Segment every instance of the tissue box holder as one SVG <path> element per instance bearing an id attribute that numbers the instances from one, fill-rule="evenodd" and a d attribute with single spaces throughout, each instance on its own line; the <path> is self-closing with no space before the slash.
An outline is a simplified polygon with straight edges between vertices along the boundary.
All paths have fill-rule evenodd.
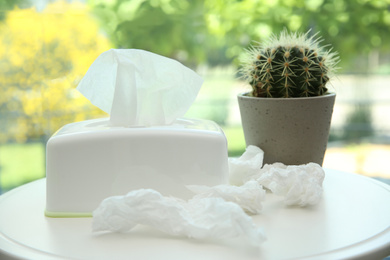
<path id="1" fill-rule="evenodd" d="M 189 185 L 207 185 L 211 186 L 228 183 L 228 166 L 227 143 L 224 133 L 216 123 L 206 120 L 184 119 L 177 119 L 172 125 L 147 127 L 110 127 L 108 119 L 98 119 L 68 124 L 62 128 L 50 138 L 47 144 L 47 166 L 46 170 L 47 190 L 47 197 L 45 215 L 51 217 L 90 217 L 102 200 L 108 197 L 118 195 L 124 195 L 133 190 L 145 188 L 155 189 L 164 195 L 188 199 L 194 195 L 184 186 Z"/>

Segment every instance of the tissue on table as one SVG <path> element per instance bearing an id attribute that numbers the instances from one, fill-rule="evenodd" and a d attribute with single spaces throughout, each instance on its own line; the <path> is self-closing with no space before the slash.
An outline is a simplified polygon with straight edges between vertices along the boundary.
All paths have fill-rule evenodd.
<path id="1" fill-rule="evenodd" d="M 197 239 L 214 239 L 243 238 L 250 244 L 256 246 L 260 245 L 265 239 L 262 229 L 258 228 L 239 206 L 231 202 L 227 202 L 220 198 L 193 198 L 187 202 L 179 199 L 163 196 L 159 193 L 153 190 L 148 190 L 142 189 L 133 191 L 124 196 L 116 196 L 105 199 L 93 213 L 93 231 L 128 232 L 138 224 L 148 225 L 171 235 L 184 236 Z"/>
<path id="2" fill-rule="evenodd" d="M 245 238 L 254 245 L 259 245 L 265 238 L 261 230 L 253 224 L 252 219 L 242 214 L 237 208 L 240 207 L 250 213 L 259 214 L 262 208 L 261 202 L 265 199 L 265 191 L 262 187 L 262 184 L 276 194 L 283 196 L 287 205 L 297 205 L 304 206 L 318 203 L 322 193 L 322 183 L 325 175 L 322 167 L 314 163 L 296 166 L 286 166 L 280 163 L 265 166 L 260 169 L 263 156 L 263 151 L 257 147 L 251 146 L 241 157 L 230 162 L 230 173 L 235 175 L 233 179 L 238 183 L 245 183 L 241 186 L 227 185 L 208 186 L 202 185 L 187 185 L 187 188 L 197 194 L 187 202 L 178 199 L 164 197 L 154 190 L 139 190 L 131 192 L 124 196 L 111 197 L 103 201 L 93 213 L 93 231 L 128 232 L 138 224 L 143 224 L 151 226 L 172 235 L 183 235 L 196 238 L 217 238 L 236 237 L 240 236 Z"/>
<path id="3" fill-rule="evenodd" d="M 323 168 L 319 165 L 315 163 L 311 163 L 304 165 L 291 165 L 287 166 L 281 163 L 267 164 L 262 167 L 264 153 L 260 148 L 253 146 L 248 146 L 241 158 L 229 159 L 230 177 L 230 184 L 236 185 L 240 185 L 249 180 L 255 180 L 261 185 L 270 190 L 277 195 L 284 196 L 284 201 L 286 205 L 297 205 L 301 206 L 314 205 L 320 201 L 322 194 L 322 185 L 325 175 Z M 239 188 L 244 188 L 244 185 Z"/>
<path id="4" fill-rule="evenodd" d="M 139 50 L 110 50 L 99 56 L 89 69 L 78 88 L 91 102 L 110 114 L 110 119 L 99 119 L 67 124 L 50 138 L 47 144 L 47 165 L 46 169 L 47 189 L 46 215 L 52 217 L 91 216 L 93 211 L 103 199 L 115 195 L 121 195 L 135 189 L 148 188 L 155 189 L 163 194 L 186 199 L 190 198 L 192 194 L 185 186 L 190 184 L 211 186 L 228 183 L 228 158 L 226 137 L 221 129 L 216 123 L 206 120 L 181 118 L 195 99 L 202 82 L 197 74 L 176 61 L 151 53 Z"/>
<path id="5" fill-rule="evenodd" d="M 265 187 L 271 190 L 274 194 L 283 196 L 285 197 L 284 201 L 286 205 L 297 205 L 301 206 L 314 205 L 318 203 L 322 195 L 322 185 L 325 175 L 325 173 L 321 166 L 315 163 L 311 163 L 304 165 L 289 165 L 287 166 L 281 163 L 275 163 L 270 165 L 266 164 L 261 170 L 256 180 Z"/>

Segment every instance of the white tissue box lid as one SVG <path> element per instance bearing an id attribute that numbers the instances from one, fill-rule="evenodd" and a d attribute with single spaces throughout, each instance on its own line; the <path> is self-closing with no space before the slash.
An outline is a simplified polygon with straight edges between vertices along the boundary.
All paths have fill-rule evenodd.
<path id="1" fill-rule="evenodd" d="M 110 127 L 108 119 L 98 119 L 74 123 L 66 125 L 50 138 L 47 145 L 47 202 L 46 213 L 50 216 L 69 216 L 80 214 L 90 214 L 99 204 L 105 198 L 116 195 L 123 195 L 132 190 L 144 188 L 152 188 L 167 196 L 173 196 L 185 199 L 191 198 L 193 194 L 184 185 L 196 184 L 213 186 L 228 183 L 228 159 L 226 138 L 220 127 L 215 123 L 208 120 L 186 119 L 178 119 L 172 125 L 147 127 Z"/>

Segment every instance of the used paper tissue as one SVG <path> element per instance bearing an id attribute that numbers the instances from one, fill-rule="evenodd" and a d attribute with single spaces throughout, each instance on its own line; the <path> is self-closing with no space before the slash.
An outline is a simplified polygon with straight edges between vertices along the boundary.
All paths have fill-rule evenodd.
<path id="1" fill-rule="evenodd" d="M 79 91 L 95 105 L 110 115 L 110 121 L 113 126 L 138 126 L 167 125 L 172 123 L 176 118 L 181 117 L 185 114 L 195 99 L 203 82 L 202 78 L 193 71 L 176 61 L 147 51 L 134 49 L 112 49 L 101 54 L 93 63 L 77 87 Z"/>
<path id="2" fill-rule="evenodd" d="M 322 194 L 322 185 L 325 175 L 323 168 L 319 165 L 315 163 L 311 163 L 304 165 L 291 165 L 287 166 L 281 163 L 267 164 L 262 167 L 264 152 L 259 148 L 255 146 L 248 146 L 243 155 L 239 158 L 229 160 L 230 178 L 231 184 L 240 185 L 245 181 L 250 180 L 255 180 L 261 185 L 270 190 L 275 194 L 280 196 L 284 196 L 284 201 L 286 205 L 295 205 L 302 206 L 315 205 L 320 201 Z"/>
<path id="3" fill-rule="evenodd" d="M 265 165 L 260 171 L 256 180 L 265 187 L 272 191 L 274 194 L 286 197 L 284 201 L 286 205 L 296 205 L 304 207 L 305 206 L 317 204 L 321 198 L 323 189 L 322 190 L 322 185 L 325 175 L 324 171 L 321 166 L 315 163 L 311 163 L 304 165 L 291 165 L 287 166 L 281 163 L 275 163 L 270 165 Z"/>
<path id="4" fill-rule="evenodd" d="M 257 227 L 252 221 L 237 204 L 231 202 L 227 202 L 220 198 L 196 198 L 186 201 L 170 197 L 165 197 L 156 191 L 148 189 L 142 189 L 133 191 L 124 196 L 118 196 L 105 199 L 93 213 L 93 231 L 127 232 L 134 228 L 136 225 L 141 224 L 153 227 L 168 234 L 198 239 L 217 239 L 240 238 L 245 239 L 250 245 L 259 246 L 265 239 L 262 229 Z"/>
<path id="5" fill-rule="evenodd" d="M 262 166 L 264 152 L 260 148 L 250 145 L 241 157 L 229 161 L 231 185 L 219 185 L 215 186 L 193 185 L 185 186 L 196 194 L 193 198 L 188 201 L 165 197 L 153 190 L 139 190 L 131 192 L 124 196 L 111 197 L 104 200 L 94 212 L 93 231 L 128 232 L 138 224 L 152 226 L 169 234 L 185 236 L 198 239 L 209 238 L 235 238 L 242 237 L 246 239 L 249 244 L 257 246 L 266 239 L 262 230 L 255 225 L 250 217 L 246 215 L 243 210 L 252 214 L 261 214 L 262 203 L 266 198 L 266 193 L 263 186 L 268 189 L 276 195 L 283 196 L 286 205 L 296 205 L 303 206 L 318 204 L 322 194 L 322 184 L 325 174 L 323 168 L 317 164 L 311 163 L 305 165 L 287 166 L 280 163 Z"/>

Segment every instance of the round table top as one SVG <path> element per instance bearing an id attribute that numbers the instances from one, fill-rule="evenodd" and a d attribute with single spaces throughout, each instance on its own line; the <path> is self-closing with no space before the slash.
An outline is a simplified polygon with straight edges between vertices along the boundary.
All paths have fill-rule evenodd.
<path id="1" fill-rule="evenodd" d="M 92 233 L 92 218 L 49 218 L 44 216 L 45 202 L 45 179 L 38 180 L 15 189 L 0 196 L 0 259 L 155 259 L 225 259 L 339 259 L 343 258 L 362 259 L 381 259 L 390 254 L 390 186 L 372 179 L 354 174 L 326 169 L 326 176 L 323 184 L 324 190 L 322 200 L 315 206 L 303 208 L 285 206 L 282 198 L 268 192 L 263 207 L 263 211 L 260 215 L 252 216 L 254 222 L 265 229 L 267 240 L 258 247 L 252 247 L 236 240 L 223 241 L 197 240 L 170 236 L 152 228 L 140 225 L 128 233 Z"/>

